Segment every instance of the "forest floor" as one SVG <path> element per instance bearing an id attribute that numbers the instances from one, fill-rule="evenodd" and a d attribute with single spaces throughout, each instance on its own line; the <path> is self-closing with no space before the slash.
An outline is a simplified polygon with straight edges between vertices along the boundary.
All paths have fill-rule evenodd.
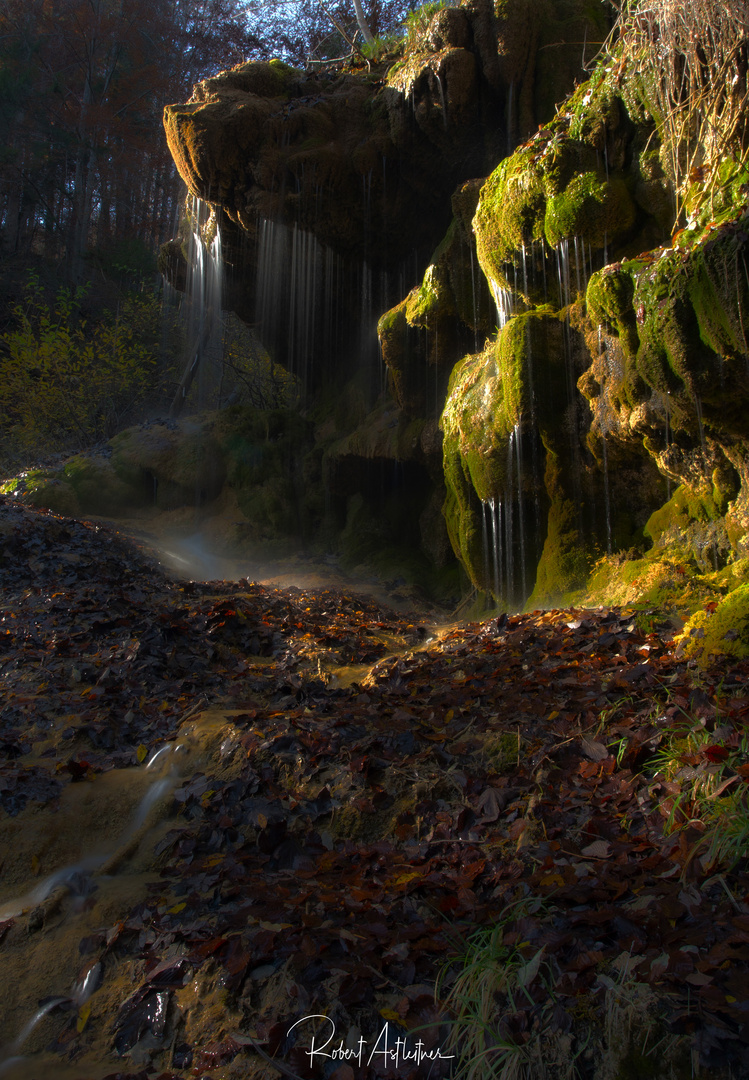
<path id="1" fill-rule="evenodd" d="M 717 863 L 727 837 L 746 845 L 749 766 L 749 664 L 718 660 L 702 669 L 679 655 L 668 618 L 631 610 L 540 611 L 440 627 L 432 611 L 403 612 L 347 590 L 172 579 L 153 558 L 107 526 L 34 512 L 0 497 L 0 973 L 0 1075 L 14 1080 L 324 1077 L 340 1080 L 456 1076 L 472 1051 L 486 1049 L 474 1077 L 581 1077 L 749 1075 L 749 878 L 746 861 Z"/>

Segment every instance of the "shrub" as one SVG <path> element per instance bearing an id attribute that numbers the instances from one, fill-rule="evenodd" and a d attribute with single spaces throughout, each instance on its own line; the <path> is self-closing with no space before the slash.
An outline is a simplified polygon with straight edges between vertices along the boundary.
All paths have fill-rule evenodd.
<path id="1" fill-rule="evenodd" d="M 158 363 L 160 304 L 155 296 L 126 294 L 117 312 L 104 311 L 98 320 L 86 320 L 82 310 L 87 288 L 60 288 L 53 303 L 48 303 L 37 275 L 30 275 L 23 301 L 13 311 L 14 325 L 0 336 L 0 432 L 10 461 L 30 451 L 59 451 L 87 445 L 108 438 L 136 417 L 148 400 L 163 398 L 168 385 L 174 382 L 173 364 Z"/>

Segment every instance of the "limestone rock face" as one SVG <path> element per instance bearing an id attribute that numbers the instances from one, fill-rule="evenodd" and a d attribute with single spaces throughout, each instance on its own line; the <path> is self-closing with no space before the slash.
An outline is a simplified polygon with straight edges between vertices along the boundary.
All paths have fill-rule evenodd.
<path id="1" fill-rule="evenodd" d="M 379 269 L 396 265 L 415 249 L 433 249 L 449 220 L 449 196 L 459 181 L 486 173 L 517 137 L 528 133 L 554 109 L 548 87 L 565 93 L 581 72 L 582 38 L 599 39 L 602 28 L 582 1 L 535 0 L 530 15 L 520 20 L 489 0 L 466 0 L 457 7 L 440 10 L 391 70 L 301 72 L 278 61 L 245 64 L 198 84 L 189 103 L 168 105 L 163 116 L 167 140 L 176 165 L 192 194 L 215 205 L 252 240 L 261 217 L 312 232 L 320 243 L 347 257 L 363 257 Z M 549 81 L 544 45 L 554 43 L 554 78 Z"/>
<path id="2" fill-rule="evenodd" d="M 496 341 L 455 368 L 443 417 L 448 529 L 454 546 L 475 583 L 512 603 L 550 603 L 584 590 L 597 557 L 651 543 L 653 551 L 678 542 L 703 571 L 745 556 L 747 548 L 749 347 L 745 333 L 749 311 L 749 277 L 741 271 L 749 253 L 746 169 L 728 160 L 709 199 L 702 197 L 699 169 L 686 196 L 687 227 L 673 235 L 673 191 L 662 161 L 655 123 L 644 102 L 622 86 L 622 64 L 611 63 L 575 92 L 550 123 L 497 167 L 482 188 L 473 222 L 478 259 L 496 301 L 499 330 Z M 530 491 L 535 493 L 535 522 L 529 508 Z"/>

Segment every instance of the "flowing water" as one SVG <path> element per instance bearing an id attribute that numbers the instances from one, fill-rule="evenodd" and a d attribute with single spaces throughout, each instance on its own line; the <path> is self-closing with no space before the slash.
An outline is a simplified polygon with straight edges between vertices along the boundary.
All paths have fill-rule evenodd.
<path id="1" fill-rule="evenodd" d="M 258 225 L 258 255 L 255 302 L 255 321 L 259 337 L 275 362 L 280 363 L 308 388 L 329 376 L 344 364 L 351 370 L 351 358 L 355 357 L 359 370 L 368 373 L 375 398 L 381 389 L 380 352 L 376 329 L 380 315 L 403 297 L 417 280 L 417 260 L 407 260 L 397 273 L 374 272 L 368 260 L 348 261 L 320 243 L 315 236 L 295 224 L 291 226 L 262 218 Z M 362 178 L 366 215 L 371 197 L 372 173 Z"/>
<path id="2" fill-rule="evenodd" d="M 68 1075 L 57 1054 L 47 1058 L 44 1051 L 73 1011 L 85 1018 L 85 1005 L 99 993 L 122 1002 L 132 989 L 132 971 L 110 954 L 104 972 L 101 961 L 86 959 L 79 946 L 89 938 L 116 932 L 121 920 L 146 896 L 147 885 L 158 878 L 158 843 L 174 825 L 179 785 L 210 767 L 212 773 L 231 775 L 238 767 L 232 749 L 238 737 L 232 721 L 242 710 L 223 709 L 184 719 L 177 742 L 156 747 L 143 765 L 106 772 L 63 788 L 57 811 L 41 812 L 31 806 L 6 822 L 0 846 L 3 874 L 0 886 L 0 923 L 4 930 L 4 991 L 0 998 L 0 1075 L 5 1080 L 32 1080 L 112 1074 L 112 1065 L 105 1067 L 110 1044 L 96 1048 L 92 1069 L 80 1062 Z M 103 1040 L 111 1039 L 111 1032 L 102 1032 Z"/>
<path id="3" fill-rule="evenodd" d="M 223 359 L 223 261 L 220 229 L 212 208 L 200 199 L 191 197 L 189 204 L 189 218 L 192 228 L 188 239 L 186 291 L 183 300 L 183 313 L 189 353 L 188 368 L 181 389 L 183 401 L 194 383 L 199 406 L 206 404 L 217 391 L 221 382 Z"/>
<path id="4" fill-rule="evenodd" d="M 498 284 L 493 280 L 490 282 L 496 306 L 497 312 L 497 321 L 498 329 L 502 330 L 514 313 L 514 297 L 512 291 Z"/>

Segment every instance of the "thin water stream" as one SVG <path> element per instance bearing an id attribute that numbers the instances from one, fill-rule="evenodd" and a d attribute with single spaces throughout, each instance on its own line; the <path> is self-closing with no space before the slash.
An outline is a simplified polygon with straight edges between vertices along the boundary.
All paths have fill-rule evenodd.
<path id="1" fill-rule="evenodd" d="M 222 710 L 220 717 L 196 716 L 183 723 L 178 742 L 158 746 L 141 766 L 106 772 L 64 787 L 57 810 L 30 807 L 5 822 L 0 843 L 0 930 L 3 934 L 4 992 L 0 997 L 0 1076 L 5 1080 L 40 1080 L 47 1076 L 64 1077 L 58 1054 L 46 1056 L 45 1049 L 61 1027 L 61 1014 L 77 1014 L 85 1027 L 86 1005 L 97 994 L 123 1001 L 130 985 L 129 975 L 108 962 L 106 974 L 100 960 L 86 960 L 84 942 L 115 930 L 146 893 L 148 884 L 158 875 L 157 844 L 174 822 L 177 805 L 170 796 L 183 779 L 221 761 L 221 749 L 231 728 L 231 710 Z M 70 1076 L 99 1076 L 98 1065 L 106 1055 L 98 1054 L 93 1068 L 79 1064 Z"/>

